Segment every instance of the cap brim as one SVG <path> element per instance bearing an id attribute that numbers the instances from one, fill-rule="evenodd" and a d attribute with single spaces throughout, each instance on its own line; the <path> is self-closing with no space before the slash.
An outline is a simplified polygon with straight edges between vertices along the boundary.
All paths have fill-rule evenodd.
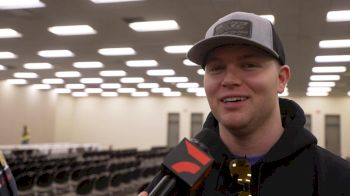
<path id="1" fill-rule="evenodd" d="M 279 58 L 278 54 L 274 51 L 260 44 L 249 39 L 245 39 L 241 37 L 237 37 L 230 35 L 231 36 L 225 35 L 220 35 L 222 36 L 217 36 L 205 39 L 202 40 L 198 42 L 188 51 L 187 56 L 188 59 L 197 64 L 202 66 L 203 69 L 204 67 L 205 60 L 209 52 L 218 47 L 225 45 L 234 45 L 238 44 L 251 45 L 258 48 L 262 49 L 272 55 L 276 58 L 279 59 Z"/>

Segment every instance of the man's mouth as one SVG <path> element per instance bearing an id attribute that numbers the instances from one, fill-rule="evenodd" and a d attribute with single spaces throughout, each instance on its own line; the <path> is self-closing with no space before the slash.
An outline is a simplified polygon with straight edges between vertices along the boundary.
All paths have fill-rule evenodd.
<path id="1" fill-rule="evenodd" d="M 227 97 L 229 98 L 224 98 L 223 101 L 224 103 L 235 102 L 239 102 L 247 100 L 247 97 Z"/>

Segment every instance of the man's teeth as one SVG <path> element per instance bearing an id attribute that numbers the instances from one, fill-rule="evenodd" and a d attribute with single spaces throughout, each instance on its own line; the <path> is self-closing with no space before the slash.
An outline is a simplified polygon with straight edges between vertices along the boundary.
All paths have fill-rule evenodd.
<path id="1" fill-rule="evenodd" d="M 232 98 L 225 98 L 224 100 L 225 104 L 227 102 L 237 102 L 246 100 L 246 98 L 244 97 L 234 97 Z"/>

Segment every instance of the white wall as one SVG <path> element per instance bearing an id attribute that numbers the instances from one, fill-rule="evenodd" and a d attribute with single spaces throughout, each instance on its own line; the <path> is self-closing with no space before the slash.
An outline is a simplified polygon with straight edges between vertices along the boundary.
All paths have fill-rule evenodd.
<path id="1" fill-rule="evenodd" d="M 54 140 L 53 130 L 55 129 L 55 112 L 57 95 L 50 92 L 43 92 L 27 87 L 19 87 L 8 84 L 4 82 L 0 82 L 0 144 L 19 144 L 21 140 L 21 135 L 24 123 L 31 129 L 31 141 L 36 143 L 53 142 Z"/>

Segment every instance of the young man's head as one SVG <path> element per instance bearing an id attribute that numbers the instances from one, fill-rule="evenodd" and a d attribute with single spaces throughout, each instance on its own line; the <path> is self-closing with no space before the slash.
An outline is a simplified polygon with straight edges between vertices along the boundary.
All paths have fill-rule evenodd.
<path id="1" fill-rule="evenodd" d="M 209 28 L 204 39 L 195 44 L 188 53 L 188 58 L 195 63 L 199 64 L 205 69 L 204 82 L 204 86 L 209 104 L 214 116 L 218 119 L 219 123 L 227 129 L 232 130 L 235 135 L 246 135 L 262 126 L 266 126 L 279 120 L 278 93 L 282 93 L 290 77 L 290 72 L 289 68 L 285 63 L 283 47 L 272 25 L 269 21 L 254 14 L 239 12 L 234 12 L 220 19 Z"/>

